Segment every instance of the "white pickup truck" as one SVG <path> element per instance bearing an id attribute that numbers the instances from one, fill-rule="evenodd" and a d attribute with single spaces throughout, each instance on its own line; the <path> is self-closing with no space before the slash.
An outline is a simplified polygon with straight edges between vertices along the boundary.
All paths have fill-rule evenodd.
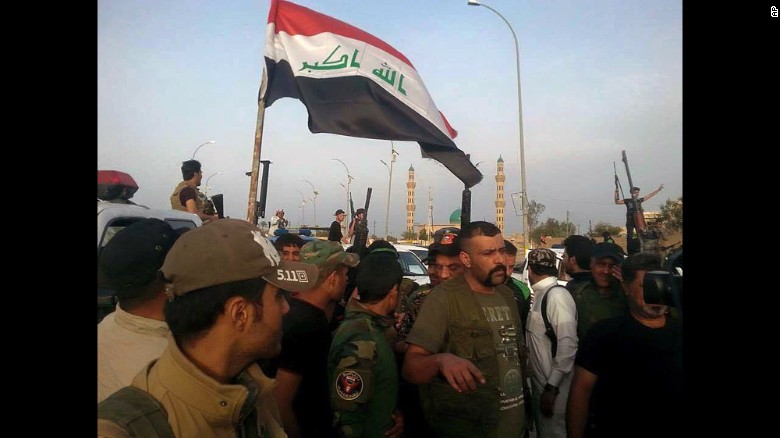
<path id="1" fill-rule="evenodd" d="M 138 186 L 130 175 L 123 172 L 111 170 L 98 170 L 97 230 L 97 242 L 98 256 L 102 249 L 118 231 L 139 220 L 147 218 L 157 218 L 168 222 L 174 229 L 187 228 L 192 229 L 202 225 L 202 221 L 197 215 L 186 212 L 168 209 L 153 209 L 133 203 L 130 199 L 137 190 Z M 114 310 L 116 301 L 112 290 L 98 286 L 98 323 L 106 315 Z"/>

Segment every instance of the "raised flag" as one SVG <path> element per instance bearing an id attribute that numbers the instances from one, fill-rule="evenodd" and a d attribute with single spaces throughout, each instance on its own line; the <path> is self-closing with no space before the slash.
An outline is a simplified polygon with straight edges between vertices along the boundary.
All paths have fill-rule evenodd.
<path id="1" fill-rule="evenodd" d="M 311 133 L 327 133 L 384 140 L 417 141 L 420 145 L 423 157 L 435 159 L 446 167 L 469 188 L 476 184 L 484 177 L 452 140 L 458 135 L 434 103 L 415 68 L 405 56 L 387 43 L 368 33 L 336 19 L 284 0 L 272 0 L 266 33 L 265 58 L 267 73 L 267 83 L 260 93 L 261 98 L 265 97 L 265 106 L 270 107 L 278 98 L 289 97 L 303 101 L 309 115 L 308 126 Z"/>

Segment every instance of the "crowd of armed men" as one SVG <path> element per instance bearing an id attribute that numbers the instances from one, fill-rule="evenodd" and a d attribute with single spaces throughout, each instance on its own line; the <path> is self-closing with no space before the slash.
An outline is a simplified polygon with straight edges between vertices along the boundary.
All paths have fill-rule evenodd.
<path id="1" fill-rule="evenodd" d="M 490 222 L 478 221 L 438 231 L 426 257 L 431 283 L 422 286 L 404 277 L 394 246 L 383 240 L 344 250 L 345 237 L 334 229 L 329 240 L 303 241 L 299 235 L 279 233 L 273 244 L 256 225 L 237 219 L 214 219 L 190 231 L 175 230 L 164 221 L 146 218 L 117 233 L 99 254 L 99 280 L 115 289 L 119 305 L 98 326 L 98 436 L 253 437 L 611 437 L 676 436 L 682 433 L 682 354 L 681 313 L 666 305 L 645 303 L 643 286 L 646 273 L 668 269 L 659 254 L 639 251 L 626 256 L 621 246 L 573 234 L 565 239 L 562 264 L 571 281 L 559 282 L 556 255 L 551 249 L 537 248 L 527 253 L 529 285 L 512 277 L 519 250 Z M 360 220 L 348 233 L 361 233 Z"/>

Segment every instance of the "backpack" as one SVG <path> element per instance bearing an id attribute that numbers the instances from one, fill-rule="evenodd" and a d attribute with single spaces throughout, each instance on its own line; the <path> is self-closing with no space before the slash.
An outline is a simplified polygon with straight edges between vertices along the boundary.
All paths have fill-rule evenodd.
<path id="1" fill-rule="evenodd" d="M 147 392 L 132 386 L 125 386 L 98 404 L 98 419 L 104 419 L 112 421 L 124 428 L 131 436 L 144 437 L 176 438 L 167 419 L 167 413 L 161 403 Z"/>
<path id="2" fill-rule="evenodd" d="M 545 327 L 545 335 L 550 339 L 551 343 L 552 358 L 555 358 L 557 351 L 557 337 L 547 315 L 547 301 L 551 291 L 556 288 L 561 288 L 565 289 L 568 294 L 568 290 L 558 285 L 556 285 L 547 290 L 541 304 L 541 311 L 543 320 Z"/>

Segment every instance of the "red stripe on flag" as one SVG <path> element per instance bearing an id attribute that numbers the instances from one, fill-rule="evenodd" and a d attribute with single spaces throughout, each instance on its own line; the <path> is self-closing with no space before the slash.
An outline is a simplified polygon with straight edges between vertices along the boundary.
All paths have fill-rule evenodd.
<path id="1" fill-rule="evenodd" d="M 284 32 L 290 35 L 312 36 L 322 33 L 332 33 L 365 42 L 386 52 L 401 60 L 413 68 L 412 64 L 405 56 L 388 44 L 372 35 L 346 23 L 299 5 L 283 0 L 272 0 L 269 12 L 268 23 L 275 23 L 275 33 Z"/>
<path id="2" fill-rule="evenodd" d="M 448 131 L 451 138 L 453 139 L 457 137 L 458 133 L 450 124 L 447 119 L 441 111 L 439 111 L 439 113 Z"/>

